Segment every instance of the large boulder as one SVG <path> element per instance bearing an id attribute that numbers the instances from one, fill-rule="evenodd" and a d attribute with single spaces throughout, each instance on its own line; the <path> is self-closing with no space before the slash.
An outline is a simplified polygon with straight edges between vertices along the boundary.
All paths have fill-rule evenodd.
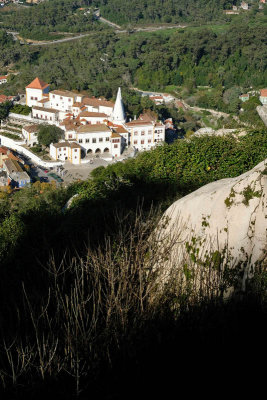
<path id="1" fill-rule="evenodd" d="M 259 262 L 267 261 L 267 211 L 266 207 L 267 191 L 267 160 L 242 175 L 235 178 L 223 179 L 206 185 L 175 202 L 165 213 L 158 230 L 158 246 L 164 256 L 164 270 L 166 277 L 171 268 L 184 268 L 186 256 L 198 267 L 205 264 L 205 259 L 211 260 L 210 255 L 215 259 L 233 266 L 238 264 L 244 267 L 241 281 L 243 290 L 248 274 L 253 273 L 253 267 Z"/>

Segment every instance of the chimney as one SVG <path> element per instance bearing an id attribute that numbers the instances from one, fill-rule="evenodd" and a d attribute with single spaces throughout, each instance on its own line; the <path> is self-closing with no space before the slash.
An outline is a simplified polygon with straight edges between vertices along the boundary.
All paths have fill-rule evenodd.
<path id="1" fill-rule="evenodd" d="M 136 120 L 136 115 L 134 115 L 134 120 Z"/>

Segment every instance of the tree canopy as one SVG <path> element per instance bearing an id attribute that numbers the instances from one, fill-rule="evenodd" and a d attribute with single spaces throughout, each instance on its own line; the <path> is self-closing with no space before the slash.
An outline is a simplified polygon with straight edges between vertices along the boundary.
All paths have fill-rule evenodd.
<path id="1" fill-rule="evenodd" d="M 60 139 L 64 137 L 64 133 L 63 130 L 53 125 L 41 125 L 37 134 L 38 142 L 43 145 L 47 147 L 52 143 L 57 143 Z"/>

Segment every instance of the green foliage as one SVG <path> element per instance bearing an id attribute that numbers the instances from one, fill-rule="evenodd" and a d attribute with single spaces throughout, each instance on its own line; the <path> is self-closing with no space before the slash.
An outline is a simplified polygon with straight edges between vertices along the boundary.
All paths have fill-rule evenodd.
<path id="1" fill-rule="evenodd" d="M 60 139 L 64 137 L 64 133 L 63 130 L 53 125 L 41 125 L 38 131 L 37 136 L 38 142 L 43 145 L 47 147 L 52 143 L 57 143 Z"/>
<path id="2" fill-rule="evenodd" d="M 240 120 L 258 127 L 265 127 L 265 126 L 258 113 L 256 109 L 257 106 L 261 106 L 261 104 L 258 97 L 254 96 L 247 101 L 241 104 L 244 111 L 240 114 Z"/>
<path id="3" fill-rule="evenodd" d="M 19 217 L 16 214 L 12 214 L 3 220 L 3 221 L 0 225 L 0 260 L 2 261 L 4 257 L 11 254 L 18 244 L 18 242 L 23 235 L 25 228 L 23 223 Z"/>
<path id="4" fill-rule="evenodd" d="M 4 103 L 2 103 L 0 105 L 0 121 L 5 119 L 8 116 L 10 109 L 12 105 L 12 103 L 8 101 Z"/>
<path id="5" fill-rule="evenodd" d="M 16 12 L 6 13 L 4 18 L 2 20 L 2 27 L 19 31 L 23 37 L 39 40 L 46 39 L 50 32 L 76 32 L 96 30 L 101 29 L 101 25 L 94 19 L 92 13 L 84 15 L 84 12 L 78 9 L 83 6 L 87 6 L 87 7 L 84 11 L 88 10 L 88 1 L 84 0 L 55 0 L 42 3 L 35 7 L 23 8 Z"/>
<path id="6" fill-rule="evenodd" d="M 24 105 L 19 104 L 15 104 L 10 110 L 10 112 L 19 114 L 24 115 L 29 115 L 31 111 L 31 107 Z"/>
<path id="7" fill-rule="evenodd" d="M 255 191 L 250 187 L 252 186 L 247 186 L 242 193 L 244 197 L 244 198 L 242 202 L 247 206 L 249 205 L 249 202 L 252 198 L 257 197 L 261 197 L 261 192 L 259 191 Z"/>
<path id="8" fill-rule="evenodd" d="M 11 139 L 16 140 L 22 140 L 22 138 L 18 135 L 3 131 L 1 131 L 0 134 Z"/>

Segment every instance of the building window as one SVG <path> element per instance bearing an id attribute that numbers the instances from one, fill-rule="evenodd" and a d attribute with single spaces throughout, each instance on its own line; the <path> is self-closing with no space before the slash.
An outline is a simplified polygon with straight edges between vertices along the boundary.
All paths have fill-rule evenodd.
<path id="1" fill-rule="evenodd" d="M 120 139 L 113 139 L 112 142 L 115 143 L 119 143 L 120 141 Z"/>
<path id="2" fill-rule="evenodd" d="M 144 140 L 141 140 L 141 144 L 144 144 Z"/>
<path id="3" fill-rule="evenodd" d="M 114 148 L 118 148 L 118 144 L 114 144 Z"/>
<path id="4" fill-rule="evenodd" d="M 68 98 L 69 103 L 71 100 L 71 98 Z"/>
<path id="5" fill-rule="evenodd" d="M 74 152 L 77 152 L 77 149 L 74 149 Z M 75 158 L 76 158 L 76 157 L 75 156 Z"/>
<path id="6" fill-rule="evenodd" d="M 134 140 L 134 144 L 137 144 L 139 142 L 136 140 Z"/>
<path id="7" fill-rule="evenodd" d="M 141 131 L 141 134 L 142 136 L 145 135 L 145 131 Z"/>
<path id="8" fill-rule="evenodd" d="M 109 137 L 106 137 L 106 142 L 110 141 L 109 140 Z"/>
<path id="9" fill-rule="evenodd" d="M 31 95 L 31 100 L 33 100 L 33 97 Z"/>
<path id="10" fill-rule="evenodd" d="M 152 130 L 149 130 L 148 133 L 150 136 L 152 134 Z"/>
<path id="11" fill-rule="evenodd" d="M 96 138 L 93 138 L 92 141 L 92 143 L 96 143 Z"/>
<path id="12" fill-rule="evenodd" d="M 62 100 L 62 97 L 60 95 L 60 100 Z"/>
<path id="13" fill-rule="evenodd" d="M 151 139 L 148 139 L 148 143 L 151 143 Z"/>
<path id="14" fill-rule="evenodd" d="M 54 98 L 55 98 L 55 95 L 51 96 Z"/>
<path id="15" fill-rule="evenodd" d="M 138 135 L 138 131 L 134 131 L 134 136 L 137 136 Z"/>
<path id="16" fill-rule="evenodd" d="M 88 143 L 90 142 L 90 139 L 87 138 L 86 140 L 85 138 L 85 142 Z"/>
<path id="17" fill-rule="evenodd" d="M 79 143 L 83 143 L 82 139 L 79 139 Z"/>
<path id="18" fill-rule="evenodd" d="M 99 138 L 99 142 L 103 142 L 103 138 Z"/>
<path id="19" fill-rule="evenodd" d="M 65 151 L 66 151 L 66 148 L 62 149 Z"/>
<path id="20" fill-rule="evenodd" d="M 71 139 L 72 139 L 72 134 L 69 134 L 68 138 Z"/>

